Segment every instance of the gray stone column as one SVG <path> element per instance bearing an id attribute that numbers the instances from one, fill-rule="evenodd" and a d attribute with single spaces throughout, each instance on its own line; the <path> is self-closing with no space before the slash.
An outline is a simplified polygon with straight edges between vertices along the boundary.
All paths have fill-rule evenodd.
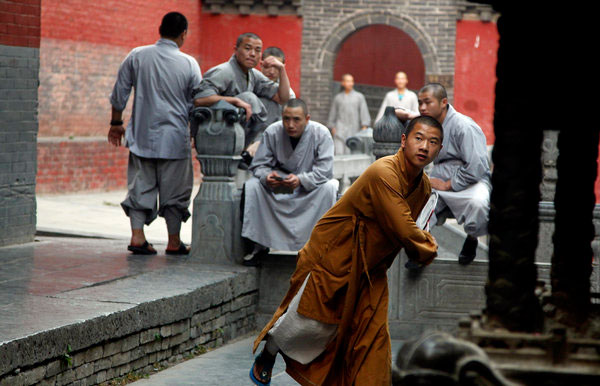
<path id="1" fill-rule="evenodd" d="M 393 107 L 387 107 L 383 116 L 375 125 L 373 132 L 373 138 L 374 142 L 373 147 L 373 155 L 378 159 L 385 156 L 396 154 L 401 144 L 401 137 L 404 130 L 404 127 L 400 121 L 396 118 Z"/>
<path id="2" fill-rule="evenodd" d="M 204 178 L 193 204 L 192 243 L 191 256 L 205 263 L 234 264 L 243 258 L 243 244 L 241 235 L 240 199 L 241 193 L 234 180 L 237 173 L 244 142 L 244 131 L 239 122 L 241 116 L 235 107 L 221 100 L 210 108 L 199 108 L 194 111 L 192 130 L 198 130 L 195 136 L 197 155 Z"/>

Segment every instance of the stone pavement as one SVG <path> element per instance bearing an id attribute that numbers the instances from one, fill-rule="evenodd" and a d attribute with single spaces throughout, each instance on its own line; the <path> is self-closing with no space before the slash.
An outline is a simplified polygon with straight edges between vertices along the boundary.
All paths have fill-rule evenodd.
<path id="1" fill-rule="evenodd" d="M 156 221 L 147 230 L 147 237 L 159 252 L 154 256 L 133 256 L 126 249 L 130 235 L 129 224 L 118 203 L 125 197 L 125 191 L 104 193 L 37 196 L 38 224 L 41 231 L 31 243 L 0 248 L 0 385 L 29 384 L 92 384 L 123 376 L 132 371 L 149 371 L 157 364 L 170 365 L 199 348 L 213 348 L 255 330 L 254 314 L 258 295 L 256 268 L 200 264 L 186 256 L 165 256 L 167 234 L 163 219 Z M 191 218 L 182 230 L 182 241 L 191 242 Z"/>
<path id="2" fill-rule="evenodd" d="M 37 230 L 46 233 L 80 235 L 121 239 L 130 239 L 130 232 L 129 218 L 125 216 L 120 204 L 126 197 L 126 189 L 108 192 L 53 195 L 47 194 L 37 195 Z M 165 221 L 162 217 L 158 217 L 151 225 L 144 228 L 147 238 L 151 243 L 167 241 L 167 233 Z M 192 221 L 191 216 L 187 222 L 182 224 L 181 237 L 184 242 L 189 244 L 191 240 L 191 231 Z M 197 193 L 199 185 L 195 185 L 192 195 L 192 199 Z M 189 211 L 192 212 L 193 207 L 190 203 Z"/>
<path id="3" fill-rule="evenodd" d="M 251 351 L 254 335 L 231 343 L 215 350 L 152 375 L 147 379 L 139 380 L 135 384 L 141 386 L 157 386 L 212 385 L 216 386 L 235 385 L 253 385 L 248 376 L 250 367 L 253 362 L 253 356 Z M 299 385 L 285 371 L 285 364 L 282 358 L 278 356 L 273 373 L 271 385 L 276 386 L 288 386 Z M 401 341 L 396 340 L 392 342 L 392 351 L 395 361 L 395 355 L 401 346 Z"/>
<path id="4" fill-rule="evenodd" d="M 132 371 L 149 372 L 157 363 L 163 366 L 178 361 L 199 347 L 213 348 L 255 330 L 254 316 L 258 293 L 256 268 L 200 264 L 186 256 L 164 256 L 165 243 L 156 243 L 159 254 L 155 256 L 132 256 L 125 250 L 126 240 L 38 236 L 34 243 L 0 248 L 0 385 L 47 384 L 58 385 L 75 383 L 92 384 L 123 376 Z"/>

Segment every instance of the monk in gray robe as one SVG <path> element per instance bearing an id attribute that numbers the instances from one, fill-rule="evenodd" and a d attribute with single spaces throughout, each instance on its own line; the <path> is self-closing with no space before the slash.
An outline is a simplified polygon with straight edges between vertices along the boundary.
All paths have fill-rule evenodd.
<path id="1" fill-rule="evenodd" d="M 283 105 L 289 98 L 290 85 L 284 64 L 272 56 L 263 60 L 263 67 L 269 67 L 274 66 L 280 72 L 280 82 L 276 83 L 265 76 L 255 68 L 258 64 L 261 57 L 262 47 L 262 40 L 254 33 L 244 33 L 239 36 L 234 47 L 234 53 L 229 61 L 212 68 L 205 73 L 201 83 L 195 91 L 194 100 L 194 106 L 210 106 L 222 99 L 238 107 L 245 109 L 247 121 L 245 127 L 245 148 L 251 143 L 256 136 L 267 116 L 267 110 L 259 98 L 264 97 Z"/>
<path id="2" fill-rule="evenodd" d="M 281 120 L 282 106 L 272 99 L 264 97 L 259 98 L 266 108 L 266 118 L 254 139 L 254 142 L 246 149 L 248 156 L 244 160 L 249 165 L 256 152 L 260 143 L 260 140 L 265 129 L 274 122 Z M 261 68 L 261 72 L 269 79 L 279 84 L 280 74 L 278 69 L 274 66 L 267 67 L 263 65 L 265 59 L 271 56 L 273 56 L 281 62 L 285 64 L 285 54 L 279 47 L 268 47 L 262 52 Z M 290 87 L 290 99 L 294 99 L 296 97 L 294 92 Z"/>
<path id="3" fill-rule="evenodd" d="M 130 152 L 127 174 L 128 186 L 127 198 L 120 204 L 130 220 L 132 235 L 128 250 L 136 254 L 152 255 L 158 252 L 146 239 L 143 225 L 149 225 L 158 215 L 165 218 L 168 234 L 167 254 L 188 254 L 191 249 L 180 240 L 181 222 L 185 222 L 190 216 L 189 207 L 193 184 L 193 173 L 189 126 L 189 115 L 191 110 L 193 89 L 201 82 L 202 76 L 197 61 L 192 57 L 180 51 L 188 33 L 188 22 L 184 15 L 177 12 L 170 12 L 164 16 L 159 29 L 161 38 L 155 44 L 133 49 L 121 64 L 110 98 L 112 109 L 108 141 L 115 146 L 120 146 L 125 135 L 125 143 Z M 126 131 L 123 125 L 123 113 L 133 89 L 135 89 L 132 115 Z"/>
<path id="4" fill-rule="evenodd" d="M 371 120 L 365 98 L 363 94 L 354 90 L 354 81 L 353 76 L 349 74 L 342 75 L 342 85 L 343 91 L 337 94 L 334 98 L 330 111 L 328 121 L 328 125 L 334 138 L 335 150 L 335 155 L 350 154 L 350 150 L 346 145 L 347 138 L 355 134 L 360 130 L 366 129 L 370 124 Z"/>
<path id="5" fill-rule="evenodd" d="M 295 251 L 301 249 L 309 238 L 311 230 L 318 220 L 336 201 L 338 186 L 338 181 L 333 179 L 333 143 L 329 130 L 324 126 L 311 120 L 306 105 L 301 99 L 291 99 L 284 107 L 281 121 L 272 124 L 265 131 L 260 145 L 250 167 L 254 176 L 245 183 L 245 198 L 242 236 L 256 243 L 254 251 L 245 258 L 244 265 L 256 265 L 267 247 L 280 250 Z"/>
<path id="6" fill-rule="evenodd" d="M 477 237 L 488 234 L 487 229 L 490 202 L 491 182 L 491 175 L 485 136 L 480 127 L 470 118 L 458 112 L 448 103 L 446 90 L 441 84 L 433 83 L 424 86 L 418 93 L 419 114 L 434 117 L 443 126 L 444 134 L 443 147 L 435 160 L 430 176 L 431 185 L 439 194 L 438 204 L 431 222 L 441 224 L 450 216 L 455 217 L 458 223 L 463 225 L 467 236 L 459 256 L 459 263 L 468 264 L 475 258 L 478 241 Z"/>

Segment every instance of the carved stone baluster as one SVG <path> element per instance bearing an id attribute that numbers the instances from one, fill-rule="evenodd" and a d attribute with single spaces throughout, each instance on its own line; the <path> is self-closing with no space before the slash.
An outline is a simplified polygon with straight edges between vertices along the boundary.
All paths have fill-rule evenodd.
<path id="1" fill-rule="evenodd" d="M 373 138 L 374 142 L 373 147 L 373 154 L 377 159 L 388 155 L 392 155 L 396 153 L 400 147 L 401 143 L 401 136 L 404 130 L 404 126 L 396 116 L 394 112 L 394 107 L 387 107 L 383 116 L 375 125 L 373 132 Z"/>
<path id="2" fill-rule="evenodd" d="M 241 158 L 240 154 L 244 144 L 244 130 L 238 122 L 243 116 L 236 107 L 224 101 L 220 101 L 209 108 L 198 108 L 193 112 L 192 131 L 198 130 L 195 136 L 195 144 L 204 177 L 198 193 L 194 200 L 192 232 L 192 256 L 206 263 L 233 264 L 243 258 L 243 244 L 241 236 L 240 205 L 240 192 L 235 182 L 235 178 Z"/>

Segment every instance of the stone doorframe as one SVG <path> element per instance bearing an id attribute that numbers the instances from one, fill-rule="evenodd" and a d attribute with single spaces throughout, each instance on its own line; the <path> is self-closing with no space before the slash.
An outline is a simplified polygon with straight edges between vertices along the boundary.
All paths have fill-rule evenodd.
<path id="1" fill-rule="evenodd" d="M 311 108 L 311 115 L 321 122 L 326 122 L 331 101 L 333 72 L 336 57 L 343 41 L 351 34 L 365 27 L 376 24 L 381 24 L 395 27 L 403 31 L 413 39 L 421 52 L 424 61 L 426 82 L 435 81 L 441 81 L 448 86 L 448 93 L 451 94 L 453 75 L 440 75 L 440 67 L 436 48 L 431 39 L 422 26 L 409 16 L 404 14 L 394 14 L 387 12 L 365 12 L 352 16 L 333 26 L 326 38 L 317 50 L 313 61 L 303 51 L 302 82 L 302 93 Z"/>

